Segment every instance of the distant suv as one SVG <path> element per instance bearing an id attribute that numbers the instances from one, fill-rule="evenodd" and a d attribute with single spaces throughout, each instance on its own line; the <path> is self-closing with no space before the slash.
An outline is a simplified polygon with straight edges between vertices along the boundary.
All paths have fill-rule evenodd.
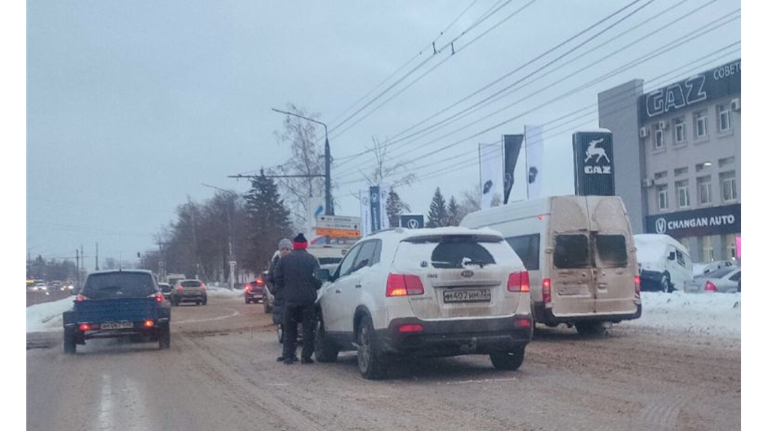
<path id="1" fill-rule="evenodd" d="M 207 286 L 199 280 L 187 279 L 185 280 L 180 280 L 174 285 L 170 296 L 172 305 L 177 306 L 182 303 L 187 302 L 193 302 L 199 305 L 207 305 Z"/>
<path id="2" fill-rule="evenodd" d="M 260 274 L 255 280 L 251 282 L 246 284 L 243 289 L 245 302 L 246 304 L 253 303 L 264 302 L 266 297 L 266 288 L 265 284 L 264 275 Z"/>
<path id="3" fill-rule="evenodd" d="M 321 362 L 334 362 L 341 350 L 357 350 L 358 369 L 365 379 L 379 379 L 385 377 L 388 364 L 393 358 L 409 356 L 435 357 L 468 354 L 489 354 L 494 367 L 503 370 L 516 370 L 522 365 L 526 347 L 532 336 L 529 276 L 518 256 L 498 232 L 488 229 L 450 228 L 407 230 L 398 228 L 369 236 L 355 244 L 332 274 L 327 268 L 318 270 L 316 277 L 327 282 L 320 290 L 318 322 L 315 347 L 316 358 Z"/>

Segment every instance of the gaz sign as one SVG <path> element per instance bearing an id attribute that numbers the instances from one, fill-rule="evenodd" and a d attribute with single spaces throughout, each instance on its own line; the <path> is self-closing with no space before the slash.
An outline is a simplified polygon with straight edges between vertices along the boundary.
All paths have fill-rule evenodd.
<path id="1" fill-rule="evenodd" d="M 595 132 L 578 132 L 573 135 L 574 173 L 575 195 L 604 195 L 609 196 L 615 194 L 613 161 L 612 133 L 608 130 Z"/>

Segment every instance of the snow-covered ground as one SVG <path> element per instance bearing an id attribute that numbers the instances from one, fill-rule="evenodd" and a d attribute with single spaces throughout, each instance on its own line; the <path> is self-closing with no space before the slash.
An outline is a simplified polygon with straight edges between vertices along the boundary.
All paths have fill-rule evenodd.
<path id="1" fill-rule="evenodd" d="M 652 292 L 642 292 L 643 313 L 640 319 L 621 322 L 621 325 L 627 325 L 652 328 L 664 332 L 671 331 L 731 338 L 741 338 L 741 294 L 712 293 L 708 294 L 690 294 L 677 291 L 672 293 Z"/>
<path id="2" fill-rule="evenodd" d="M 733 338 L 741 338 L 741 294 L 688 294 L 680 292 L 674 292 L 670 294 L 658 292 L 642 292 L 643 314 L 639 320 L 621 322 L 621 325 L 652 328 L 664 332 L 670 331 Z M 62 313 L 71 307 L 73 298 L 65 298 L 58 301 L 34 305 L 27 308 L 27 332 L 41 332 L 62 330 Z M 210 288 L 208 292 L 209 297 L 226 298 L 239 298 L 242 294 L 241 290 L 234 290 Z"/>

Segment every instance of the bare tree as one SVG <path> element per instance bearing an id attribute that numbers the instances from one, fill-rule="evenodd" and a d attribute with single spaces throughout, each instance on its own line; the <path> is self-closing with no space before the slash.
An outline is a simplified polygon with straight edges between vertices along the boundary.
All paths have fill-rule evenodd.
<path id="1" fill-rule="evenodd" d="M 405 173 L 407 170 L 406 164 L 402 162 L 394 163 L 388 163 L 387 147 L 382 145 L 375 137 L 372 137 L 373 144 L 371 148 L 366 149 L 372 150 L 376 160 L 374 170 L 366 172 L 358 170 L 366 179 L 371 186 L 385 184 L 389 185 L 391 189 L 405 185 L 410 185 L 416 180 L 416 175 L 412 173 Z"/>

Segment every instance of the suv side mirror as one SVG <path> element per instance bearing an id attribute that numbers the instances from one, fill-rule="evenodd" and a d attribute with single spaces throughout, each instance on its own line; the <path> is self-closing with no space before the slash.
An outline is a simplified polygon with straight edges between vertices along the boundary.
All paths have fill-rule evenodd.
<path id="1" fill-rule="evenodd" d="M 321 268 L 321 269 L 316 270 L 314 274 L 315 278 L 321 281 L 330 281 L 331 277 L 330 272 L 329 270 L 325 268 Z"/>
<path id="2" fill-rule="evenodd" d="M 675 252 L 674 251 L 670 251 L 667 259 L 670 260 L 675 260 L 676 258 Z"/>

